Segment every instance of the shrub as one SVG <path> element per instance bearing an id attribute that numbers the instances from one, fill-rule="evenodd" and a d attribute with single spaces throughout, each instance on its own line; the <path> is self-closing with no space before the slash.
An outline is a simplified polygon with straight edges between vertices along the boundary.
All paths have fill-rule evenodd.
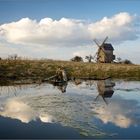
<path id="1" fill-rule="evenodd" d="M 122 62 L 125 64 L 133 64 L 130 60 L 126 59 Z"/>
<path id="2" fill-rule="evenodd" d="M 71 59 L 71 61 L 78 62 L 83 62 L 83 58 L 79 56 L 75 56 L 75 57 Z"/>

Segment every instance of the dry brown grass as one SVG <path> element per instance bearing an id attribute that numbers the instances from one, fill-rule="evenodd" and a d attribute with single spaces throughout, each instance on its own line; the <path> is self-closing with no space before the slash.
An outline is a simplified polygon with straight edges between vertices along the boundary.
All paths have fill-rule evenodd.
<path id="1" fill-rule="evenodd" d="M 72 77 L 80 78 L 81 77 L 95 77 L 99 78 L 111 76 L 113 78 L 122 78 L 129 79 L 140 80 L 140 65 L 124 64 L 101 64 L 89 63 L 79 62 L 59 61 L 39 60 L 0 60 L 0 78 L 3 79 L 17 80 L 28 79 L 35 79 L 33 80 L 39 79 L 43 79 L 48 77 L 54 75 L 57 68 L 61 66 L 65 67 L 67 71 L 69 76 Z"/>

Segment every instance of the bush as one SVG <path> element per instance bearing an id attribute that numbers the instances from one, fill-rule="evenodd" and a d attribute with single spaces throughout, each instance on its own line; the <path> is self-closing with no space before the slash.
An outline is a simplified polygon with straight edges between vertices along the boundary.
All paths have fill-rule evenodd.
<path id="1" fill-rule="evenodd" d="M 79 56 L 75 56 L 75 57 L 71 59 L 71 61 L 78 62 L 83 62 L 83 58 Z"/>
<path id="2" fill-rule="evenodd" d="M 122 62 L 125 64 L 134 64 L 129 60 L 127 59 Z"/>

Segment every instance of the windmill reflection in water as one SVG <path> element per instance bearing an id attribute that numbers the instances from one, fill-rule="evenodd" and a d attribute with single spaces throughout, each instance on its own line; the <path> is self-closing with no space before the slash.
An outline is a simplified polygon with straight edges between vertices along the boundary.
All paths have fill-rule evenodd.
<path id="1" fill-rule="evenodd" d="M 101 96 L 105 103 L 108 104 L 106 100 L 106 98 L 111 98 L 114 92 L 113 86 L 114 88 L 115 84 L 111 79 L 106 79 L 108 80 L 102 80 L 96 81 L 92 80 L 86 81 L 86 85 L 93 86 L 91 85 L 96 85 L 96 86 L 98 93 L 97 98 L 96 96 L 95 101 L 97 101 L 100 96 Z M 8 95 L 12 93 L 16 96 L 17 96 L 17 93 L 21 93 L 17 91 L 22 90 L 29 88 L 34 88 L 40 86 L 40 84 L 33 84 L 33 85 L 31 84 L 27 85 L 29 84 L 25 84 L 23 85 L 12 85 L 0 86 L 0 95 L 4 94 L 8 94 Z M 68 82 L 46 82 L 50 84 L 51 84 L 63 93 L 67 92 L 66 91 L 67 85 L 68 87 Z M 76 85 L 82 84 L 83 81 L 79 80 L 78 79 L 78 84 L 76 79 L 73 83 Z"/>
<path id="2" fill-rule="evenodd" d="M 57 87 L 58 89 L 59 90 L 63 93 L 67 92 L 66 91 L 66 87 L 67 89 L 68 82 L 56 82 L 52 83 L 54 87 Z"/>
<path id="3" fill-rule="evenodd" d="M 111 98 L 114 92 L 114 89 L 113 89 L 115 85 L 116 84 L 112 81 L 110 80 L 112 79 L 106 79 L 108 80 L 103 80 L 97 81 L 97 86 L 98 94 L 96 98 L 95 99 L 96 102 L 98 98 L 101 97 L 102 97 L 103 101 L 107 104 L 109 103 L 107 102 L 106 98 Z"/>

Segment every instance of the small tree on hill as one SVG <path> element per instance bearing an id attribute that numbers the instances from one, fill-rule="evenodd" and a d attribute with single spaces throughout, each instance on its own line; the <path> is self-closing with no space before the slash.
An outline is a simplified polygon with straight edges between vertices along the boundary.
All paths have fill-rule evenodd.
<path id="1" fill-rule="evenodd" d="M 133 64 L 130 60 L 126 59 L 122 62 L 125 64 Z"/>
<path id="2" fill-rule="evenodd" d="M 72 58 L 71 61 L 78 62 L 83 62 L 83 58 L 80 56 L 76 56 Z"/>
<path id="3" fill-rule="evenodd" d="M 18 55 L 16 54 L 12 54 L 14 55 L 9 55 L 8 58 L 10 60 L 17 60 L 18 59 Z"/>
<path id="4" fill-rule="evenodd" d="M 84 58 L 88 60 L 88 62 L 92 62 L 93 56 L 91 55 L 87 56 Z"/>
<path id="5" fill-rule="evenodd" d="M 122 63 L 122 60 L 119 56 L 117 59 L 117 63 Z"/>

